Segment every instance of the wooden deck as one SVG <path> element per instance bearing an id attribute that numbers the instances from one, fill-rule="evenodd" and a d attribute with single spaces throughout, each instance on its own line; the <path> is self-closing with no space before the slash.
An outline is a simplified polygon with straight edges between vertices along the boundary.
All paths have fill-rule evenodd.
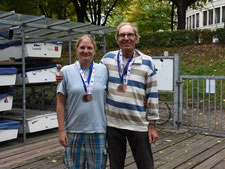
<path id="1" fill-rule="evenodd" d="M 161 129 L 159 132 L 159 138 L 156 144 L 152 145 L 154 156 L 155 168 L 160 169 L 174 169 L 172 168 L 181 169 L 193 168 L 198 169 L 206 169 L 210 168 L 217 169 L 225 169 L 225 136 L 214 136 L 207 134 L 195 133 L 197 132 L 182 131 L 176 132 L 172 130 Z M 37 136 L 29 138 L 27 143 L 24 145 L 20 139 L 20 141 L 16 140 L 7 142 L 0 143 L 0 168 L 7 169 L 15 168 L 16 169 L 61 169 L 65 168 L 62 161 L 62 147 L 59 145 L 57 136 L 58 136 L 57 130 L 53 130 L 46 132 L 42 135 L 40 133 L 35 135 Z M 125 163 L 125 169 L 136 169 L 136 166 L 130 150 L 128 146 L 127 156 Z M 109 169 L 109 165 L 107 168 Z"/>

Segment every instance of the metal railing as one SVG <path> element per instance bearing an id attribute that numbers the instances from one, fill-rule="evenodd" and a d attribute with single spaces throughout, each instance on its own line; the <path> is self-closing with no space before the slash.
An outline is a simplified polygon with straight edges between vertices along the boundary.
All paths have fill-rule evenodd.
<path id="1" fill-rule="evenodd" d="M 206 132 L 222 133 L 225 134 L 225 76 L 194 76 L 185 75 L 180 76 L 180 80 L 181 84 L 180 89 L 180 93 L 179 116 L 179 120 L 180 128 L 185 128 L 194 130 L 198 130 Z"/>

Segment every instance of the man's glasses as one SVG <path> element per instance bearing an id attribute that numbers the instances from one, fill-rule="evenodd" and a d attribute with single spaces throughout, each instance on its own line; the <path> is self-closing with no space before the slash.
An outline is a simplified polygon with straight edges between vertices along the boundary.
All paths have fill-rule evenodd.
<path id="1" fill-rule="evenodd" d="M 137 35 L 133 33 L 124 34 L 126 33 L 120 33 L 122 34 L 118 34 L 118 38 L 122 38 L 120 39 L 125 38 L 126 35 L 129 39 L 136 37 L 135 36 Z"/>

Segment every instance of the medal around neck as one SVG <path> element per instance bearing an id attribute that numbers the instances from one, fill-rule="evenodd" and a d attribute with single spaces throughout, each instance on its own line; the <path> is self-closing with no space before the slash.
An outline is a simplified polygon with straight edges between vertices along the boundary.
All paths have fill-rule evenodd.
<path id="1" fill-rule="evenodd" d="M 80 63 L 77 61 L 76 63 L 79 70 L 80 74 L 83 84 L 84 89 L 87 94 L 85 94 L 82 98 L 83 102 L 90 102 L 92 99 L 93 98 L 92 95 L 93 86 L 94 78 L 95 69 L 94 62 L 92 62 L 90 67 L 89 70 L 89 74 L 87 80 L 84 73 L 81 67 L 80 68 Z"/>
<path id="2" fill-rule="evenodd" d="M 122 84 L 121 84 L 117 87 L 117 91 L 120 92 L 126 92 L 127 88 L 128 87 Z"/>
<path id="3" fill-rule="evenodd" d="M 133 60 L 133 58 L 135 54 L 135 50 L 134 52 L 127 62 L 125 66 L 122 59 L 122 54 L 121 49 L 119 52 L 118 50 L 117 59 L 118 73 L 120 78 L 121 84 L 117 87 L 117 91 L 120 92 L 126 92 L 127 88 L 128 81 L 131 73 L 132 65 L 135 60 L 134 58 Z M 120 73 L 121 71 L 122 73 L 122 74 Z"/>
<path id="4" fill-rule="evenodd" d="M 93 97 L 92 96 L 91 94 L 85 94 L 82 99 L 83 99 L 83 102 L 87 102 L 91 101 Z"/>

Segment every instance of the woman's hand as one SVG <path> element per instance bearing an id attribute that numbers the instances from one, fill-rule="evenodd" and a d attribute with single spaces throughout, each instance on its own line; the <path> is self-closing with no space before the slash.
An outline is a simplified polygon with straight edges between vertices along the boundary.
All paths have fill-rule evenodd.
<path id="1" fill-rule="evenodd" d="M 68 139 L 67 135 L 65 131 L 59 131 L 59 142 L 62 146 L 67 147 L 68 147 Z"/>

